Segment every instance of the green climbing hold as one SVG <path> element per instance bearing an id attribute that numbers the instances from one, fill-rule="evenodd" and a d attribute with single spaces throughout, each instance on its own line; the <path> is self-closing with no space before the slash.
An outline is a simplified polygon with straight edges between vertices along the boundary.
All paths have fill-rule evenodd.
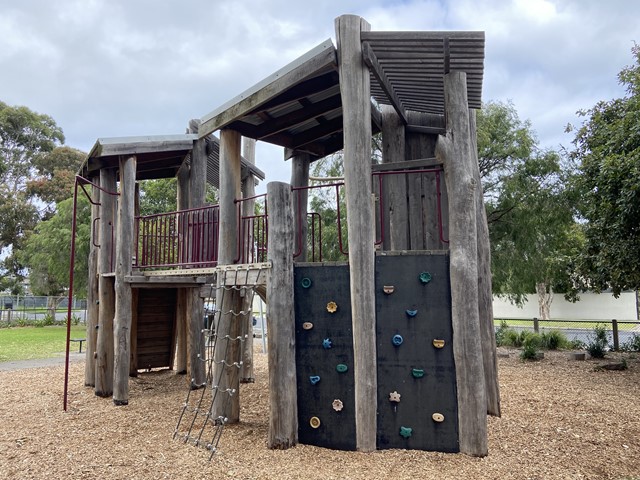
<path id="1" fill-rule="evenodd" d="M 413 370 L 412 368 L 412 376 L 415 378 L 420 378 L 424 377 L 425 373 L 424 369 L 418 369 L 414 368 Z"/>
<path id="2" fill-rule="evenodd" d="M 336 371 L 340 373 L 344 373 L 347 372 L 348 368 L 346 364 L 338 364 L 336 367 Z"/>
<path id="3" fill-rule="evenodd" d="M 412 428 L 408 427 L 401 426 L 400 429 L 400 434 L 403 438 L 407 439 L 412 436 Z"/>
<path id="4" fill-rule="evenodd" d="M 423 272 L 419 274 L 419 279 L 422 284 L 426 284 L 430 282 L 432 278 L 431 274 L 427 272 Z"/>
<path id="5" fill-rule="evenodd" d="M 301 286 L 306 289 L 310 288 L 312 284 L 311 278 L 306 277 L 301 280 Z"/>

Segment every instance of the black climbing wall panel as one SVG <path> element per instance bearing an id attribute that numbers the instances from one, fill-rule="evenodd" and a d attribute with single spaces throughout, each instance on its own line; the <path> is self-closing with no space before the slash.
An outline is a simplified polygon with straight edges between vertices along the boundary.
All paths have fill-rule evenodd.
<path id="1" fill-rule="evenodd" d="M 298 401 L 299 441 L 305 444 L 344 450 L 355 450 L 355 410 L 353 368 L 353 352 L 350 300 L 349 270 L 347 265 L 317 265 L 295 266 L 294 274 L 297 386 Z M 343 405 L 340 411 L 333 410 L 334 400 L 340 400 Z M 333 314 L 326 309 L 329 302 L 334 302 L 337 308 Z M 313 417 L 319 418 L 319 425 L 316 429 L 310 425 Z M 310 377 L 321 377 L 315 385 L 310 382 Z M 338 365 L 346 366 L 346 371 L 338 372 Z M 305 322 L 312 324 L 312 328 L 304 329 Z M 331 348 L 326 348 L 326 339 L 331 343 Z"/>
<path id="2" fill-rule="evenodd" d="M 432 451 L 455 452 L 459 450 L 458 441 L 456 378 L 452 346 L 451 303 L 449 272 L 449 256 L 444 254 L 422 255 L 377 255 L 376 260 L 376 304 L 378 407 L 377 443 L 379 449 L 394 448 L 418 449 Z M 425 271 L 432 279 L 424 284 L 419 275 Z M 400 402 L 389 401 L 391 392 L 400 394 Z M 402 339 L 401 345 L 394 345 L 393 338 L 398 334 Z M 436 422 L 433 418 L 434 413 L 444 416 L 444 421 Z M 445 340 L 441 349 L 434 346 L 434 340 Z"/>

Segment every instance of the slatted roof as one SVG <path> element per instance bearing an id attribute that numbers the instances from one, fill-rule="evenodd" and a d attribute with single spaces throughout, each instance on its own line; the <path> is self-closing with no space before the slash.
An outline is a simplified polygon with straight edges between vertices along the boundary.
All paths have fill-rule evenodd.
<path id="1" fill-rule="evenodd" d="M 306 152 L 319 157 L 328 155 L 342 148 L 342 106 L 337 61 L 337 51 L 329 38 L 302 56 L 203 117 L 200 132 L 201 137 L 221 128 L 231 128 L 248 137 L 286 147 L 291 155 L 293 151 Z M 389 104 L 395 108 L 405 123 L 409 123 L 407 112 L 413 111 L 444 116 L 444 74 L 451 70 L 462 70 L 467 73 L 468 99 L 470 108 L 480 108 L 484 65 L 484 32 L 361 32 L 364 59 L 371 72 L 372 128 L 374 133 L 379 131 L 379 111 L 374 104 Z"/>
<path id="2" fill-rule="evenodd" d="M 79 175 L 87 178 L 95 176 L 101 168 L 117 168 L 119 156 L 124 155 L 136 155 L 137 161 L 136 180 L 171 178 L 175 176 L 183 163 L 189 163 L 194 141 L 198 139 L 198 134 L 180 134 L 178 135 L 163 135 L 128 137 L 98 138 L 79 171 Z M 219 141 L 214 135 L 210 135 L 206 137 L 207 151 L 207 182 L 219 189 Z M 264 180 L 265 176 L 264 172 L 242 158 L 242 179 L 246 178 L 250 172 L 258 179 Z"/>

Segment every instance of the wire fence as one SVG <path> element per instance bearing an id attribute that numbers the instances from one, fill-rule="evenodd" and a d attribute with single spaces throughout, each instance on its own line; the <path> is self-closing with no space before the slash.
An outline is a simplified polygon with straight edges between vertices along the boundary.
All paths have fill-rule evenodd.
<path id="1" fill-rule="evenodd" d="M 610 319 L 606 320 L 573 320 L 559 319 L 541 320 L 537 318 L 523 319 L 494 318 L 494 322 L 496 330 L 505 324 L 511 329 L 520 332 L 526 330 L 541 334 L 553 331 L 558 331 L 565 335 L 568 341 L 579 348 L 595 340 L 595 327 L 601 327 L 605 329 L 609 345 L 612 350 L 620 350 L 637 343 L 640 336 L 640 321 Z"/>
<path id="2" fill-rule="evenodd" d="M 0 327 L 13 326 L 21 326 L 35 324 L 39 322 L 47 322 L 47 324 L 61 324 L 65 322 L 67 317 L 68 300 L 67 296 L 19 296 L 0 295 Z M 72 322 L 77 323 L 86 323 L 87 300 L 74 297 L 72 300 Z"/>

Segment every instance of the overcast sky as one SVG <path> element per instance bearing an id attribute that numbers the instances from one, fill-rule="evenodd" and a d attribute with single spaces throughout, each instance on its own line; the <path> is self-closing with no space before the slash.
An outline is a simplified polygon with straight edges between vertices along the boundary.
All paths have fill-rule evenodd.
<path id="1" fill-rule="evenodd" d="M 513 101 L 521 119 L 529 119 L 543 147 L 569 146 L 572 137 L 563 133 L 567 123 L 580 124 L 575 111 L 592 107 L 597 101 L 620 97 L 624 93 L 617 82 L 617 72 L 634 61 L 630 51 L 634 41 L 640 42 L 640 0 L 440 0 L 324 0 L 311 2 L 276 0 L 0 0 L 0 100 L 11 105 L 24 105 L 37 112 L 51 115 L 64 131 L 67 145 L 88 151 L 99 137 L 184 133 L 189 119 L 203 116 L 326 39 L 335 39 L 334 18 L 345 13 L 359 14 L 371 24 L 372 30 L 483 30 L 487 34 L 483 101 Z M 258 166 L 266 172 L 269 180 L 289 180 L 289 166 L 282 161 L 282 151 L 279 147 L 258 146 Z"/>

